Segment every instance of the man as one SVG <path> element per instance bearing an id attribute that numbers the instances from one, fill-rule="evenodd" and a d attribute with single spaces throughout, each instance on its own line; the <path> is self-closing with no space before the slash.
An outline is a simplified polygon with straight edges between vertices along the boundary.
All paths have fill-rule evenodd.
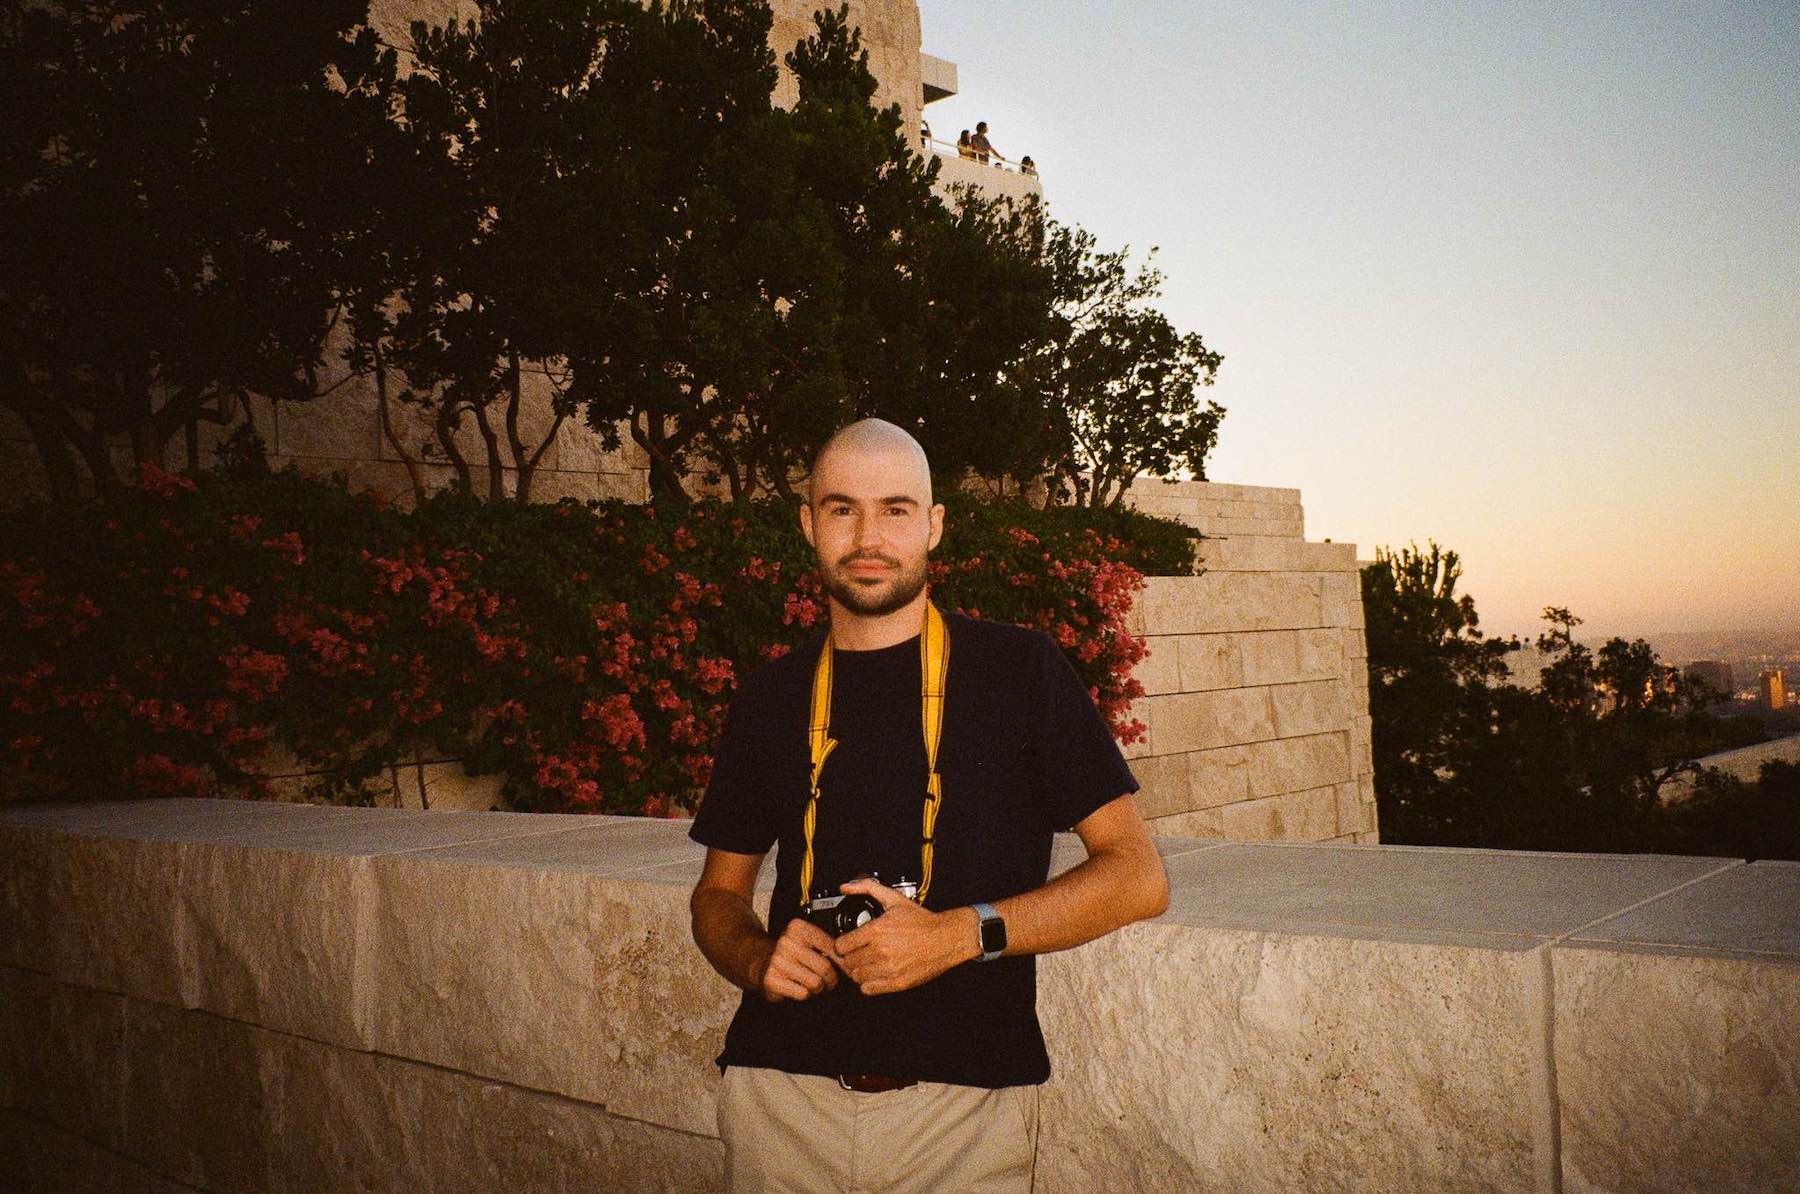
<path id="1" fill-rule="evenodd" d="M 896 425 L 868 419 L 840 430 L 816 458 L 801 521 L 829 596 L 830 629 L 753 674 L 737 696 L 691 836 L 709 848 L 690 906 L 696 943 L 722 975 L 746 991 L 726 1039 L 718 1119 L 733 1190 L 1029 1190 L 1039 1089 L 1050 1069 L 1035 1010 L 1035 954 L 1074 946 L 1167 908 L 1167 882 L 1130 795 L 1138 787 L 1086 691 L 1047 635 L 935 610 L 925 587 L 927 555 L 944 530 L 922 448 Z M 835 935 L 803 913 L 841 895 L 872 898 L 880 915 Z M 1073 826 L 1087 849 L 1086 861 L 1046 883 L 1053 831 Z M 780 843 L 767 932 L 752 909 L 752 891 L 768 848 Z"/>
<path id="2" fill-rule="evenodd" d="M 1008 160 L 992 147 L 987 135 L 987 122 L 979 121 L 971 141 L 971 145 L 979 162 L 987 165 L 990 161 L 990 155 L 995 159 L 1003 162 Z"/>

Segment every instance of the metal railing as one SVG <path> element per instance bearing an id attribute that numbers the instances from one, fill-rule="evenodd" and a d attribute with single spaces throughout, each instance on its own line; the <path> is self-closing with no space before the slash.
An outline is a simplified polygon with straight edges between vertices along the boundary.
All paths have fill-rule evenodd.
<path id="1" fill-rule="evenodd" d="M 1039 177 L 1035 164 L 1031 170 L 1021 169 L 1020 160 L 1002 160 L 990 154 L 988 161 L 983 162 L 976 151 L 963 152 L 956 143 L 942 140 L 934 137 L 928 139 L 921 136 L 920 144 L 940 156 L 958 158 L 991 168 L 1028 177 Z"/>

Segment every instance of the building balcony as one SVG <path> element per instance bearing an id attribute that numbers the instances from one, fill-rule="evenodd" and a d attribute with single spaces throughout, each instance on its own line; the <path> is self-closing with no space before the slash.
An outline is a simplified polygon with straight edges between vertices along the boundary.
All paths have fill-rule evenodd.
<path id="1" fill-rule="evenodd" d="M 935 139 L 929 143 L 929 149 L 939 161 L 938 190 L 945 192 L 957 185 L 972 186 L 991 196 L 1005 196 L 1021 201 L 1028 197 L 1042 198 L 1042 184 L 1038 174 L 1022 172 L 1016 162 L 980 161 L 960 156 L 955 143 Z"/>

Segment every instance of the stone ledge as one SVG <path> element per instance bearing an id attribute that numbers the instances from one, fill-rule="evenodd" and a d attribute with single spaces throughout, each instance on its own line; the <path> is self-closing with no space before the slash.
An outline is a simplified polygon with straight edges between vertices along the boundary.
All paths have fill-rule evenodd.
<path id="1" fill-rule="evenodd" d="M 718 1188 L 711 1059 L 735 996 L 688 943 L 685 902 L 702 854 L 679 823 L 516 814 L 439 814 L 175 801 L 0 809 L 0 849 L 13 899 L 61 882 L 82 897 L 61 910 L 67 930 L 18 935 L 0 985 L 7 1107 L 88 1141 L 118 1141 L 130 1159 L 193 1186 L 333 1189 L 475 1174 L 489 1183 L 593 1180 L 653 1188 Z M 1732 860 L 1344 845 L 1246 844 L 1158 838 L 1174 894 L 1167 915 L 1041 963 L 1041 1006 L 1057 1073 L 1046 1093 L 1038 1168 L 1048 1189 L 1119 1183 L 1146 1190 L 1331 1188 L 1348 1172 L 1365 1188 L 1401 1190 L 1687 1188 L 1780 1189 L 1800 1168 L 1795 1020 L 1800 1017 L 1800 867 Z M 156 997 L 114 992 L 95 977 L 138 973 L 150 956 L 109 923 L 119 920 L 174 946 Z M 1075 865 L 1084 853 L 1073 835 L 1058 836 L 1054 869 Z M 347 1032 L 349 1041 L 275 1028 L 269 1021 Z M 230 859 L 230 883 L 215 882 L 205 859 Z M 333 941 L 341 905 L 354 910 L 352 931 Z M 187 994 L 234 1009 L 182 1010 Z M 198 1127 L 227 1111 L 227 1132 Z"/>

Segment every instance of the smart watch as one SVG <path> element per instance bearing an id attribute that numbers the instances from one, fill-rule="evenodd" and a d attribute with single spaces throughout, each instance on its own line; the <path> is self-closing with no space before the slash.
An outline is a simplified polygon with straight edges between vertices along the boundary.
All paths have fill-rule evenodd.
<path id="1" fill-rule="evenodd" d="M 978 960 L 985 962 L 994 960 L 1002 956 L 1006 947 L 1006 932 L 1005 923 L 990 903 L 979 903 L 972 905 L 979 918 L 978 947 L 982 951 Z"/>

